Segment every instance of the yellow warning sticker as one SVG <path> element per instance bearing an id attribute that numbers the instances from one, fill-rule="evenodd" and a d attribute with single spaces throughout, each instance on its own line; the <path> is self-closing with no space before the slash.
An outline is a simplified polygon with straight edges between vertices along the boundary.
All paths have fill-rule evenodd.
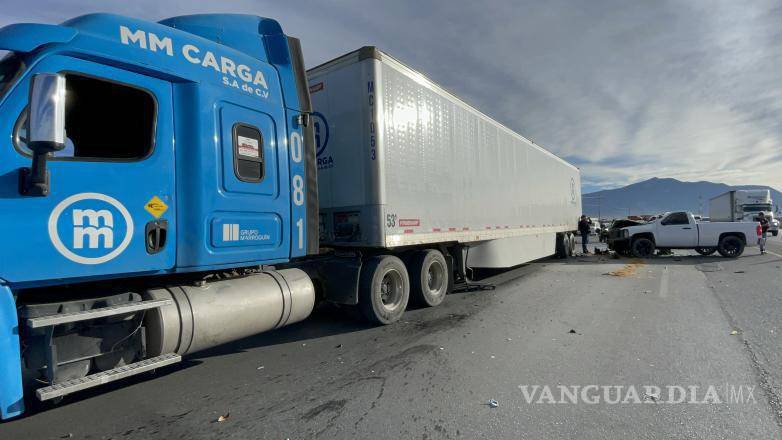
<path id="1" fill-rule="evenodd" d="M 168 207 L 159 197 L 154 196 L 145 204 L 144 209 L 157 219 L 159 218 L 167 211 Z"/>

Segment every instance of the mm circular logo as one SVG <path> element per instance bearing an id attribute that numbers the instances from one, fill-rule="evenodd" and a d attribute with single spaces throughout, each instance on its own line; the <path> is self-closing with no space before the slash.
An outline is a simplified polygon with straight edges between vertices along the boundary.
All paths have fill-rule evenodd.
<path id="1" fill-rule="evenodd" d="M 327 144 L 329 140 L 329 127 L 324 115 L 319 112 L 313 112 L 312 115 L 314 119 L 313 129 L 315 138 L 316 150 L 316 156 L 320 157 L 326 149 Z"/>
<path id="2" fill-rule="evenodd" d="M 48 232 L 51 241 L 57 251 L 69 260 L 81 264 L 100 264 L 110 261 L 122 253 L 130 243 L 133 233 L 133 221 L 129 211 L 117 200 L 102 193 L 80 193 L 68 197 L 55 206 L 48 219 Z"/>

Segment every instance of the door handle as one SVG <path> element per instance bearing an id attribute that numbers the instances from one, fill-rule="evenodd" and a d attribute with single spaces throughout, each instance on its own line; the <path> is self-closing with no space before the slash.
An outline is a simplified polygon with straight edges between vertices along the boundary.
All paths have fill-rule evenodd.
<path id="1" fill-rule="evenodd" d="M 684 227 L 681 229 L 689 230 L 693 228 L 690 227 Z"/>
<path id="2" fill-rule="evenodd" d="M 167 239 L 167 230 L 168 224 L 167 220 L 155 220 L 147 223 L 145 229 L 145 243 L 148 254 L 155 254 L 164 249 Z"/>

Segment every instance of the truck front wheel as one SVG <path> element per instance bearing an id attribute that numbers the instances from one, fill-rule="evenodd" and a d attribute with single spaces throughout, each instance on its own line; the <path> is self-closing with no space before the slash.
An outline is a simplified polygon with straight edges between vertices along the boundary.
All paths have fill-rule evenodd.
<path id="1" fill-rule="evenodd" d="M 743 253 L 745 245 L 743 241 L 739 238 L 735 236 L 724 236 L 720 241 L 717 249 L 721 256 L 728 258 L 735 258 L 739 257 Z"/>
<path id="2" fill-rule="evenodd" d="M 641 237 L 633 240 L 631 247 L 631 251 L 633 255 L 638 258 L 647 258 L 651 257 L 654 253 L 655 249 L 655 245 L 653 241 L 647 238 Z"/>
<path id="3" fill-rule="evenodd" d="M 774 237 L 778 236 L 779 231 L 777 230 L 773 231 L 771 231 L 771 233 Z"/>
<path id="4" fill-rule="evenodd" d="M 442 253 L 437 250 L 431 249 L 422 251 L 416 253 L 410 261 L 411 289 L 412 298 L 416 304 L 429 307 L 433 307 L 441 304 L 444 300 L 448 290 L 449 280 L 448 267 L 445 258 Z"/>
<path id="5" fill-rule="evenodd" d="M 366 261 L 361 270 L 359 289 L 359 307 L 363 315 L 368 321 L 379 324 L 390 324 L 400 319 L 408 304 L 410 292 L 410 282 L 408 273 L 404 264 L 400 259 L 394 256 L 385 255 L 372 257 Z"/>

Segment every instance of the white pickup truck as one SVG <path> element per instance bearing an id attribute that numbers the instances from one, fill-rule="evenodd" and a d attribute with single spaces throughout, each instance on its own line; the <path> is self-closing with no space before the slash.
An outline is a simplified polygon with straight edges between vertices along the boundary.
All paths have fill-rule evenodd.
<path id="1" fill-rule="evenodd" d="M 718 251 L 723 257 L 734 258 L 740 256 L 746 246 L 756 246 L 760 231 L 760 225 L 756 222 L 697 222 L 692 214 L 687 212 L 671 212 L 654 221 L 640 225 L 614 229 L 609 232 L 608 243 L 609 248 L 619 253 L 632 255 L 641 258 L 651 257 L 657 249 L 693 249 L 704 256 Z"/>

